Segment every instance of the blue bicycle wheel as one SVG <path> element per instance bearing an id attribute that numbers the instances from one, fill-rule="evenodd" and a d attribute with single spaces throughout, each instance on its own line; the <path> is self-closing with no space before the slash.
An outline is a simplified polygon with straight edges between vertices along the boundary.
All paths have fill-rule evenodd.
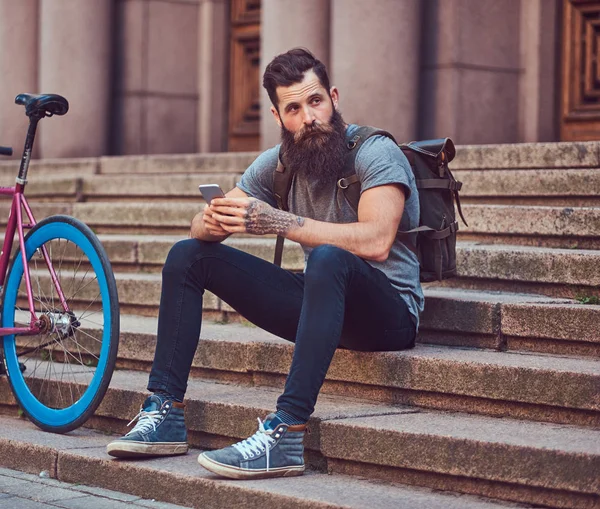
<path id="1" fill-rule="evenodd" d="M 101 244 L 89 227 L 74 218 L 66 216 L 53 216 L 38 223 L 25 237 L 26 255 L 30 273 L 33 298 L 36 315 L 43 325 L 42 330 L 38 335 L 5 336 L 2 341 L 5 365 L 11 387 L 19 405 L 31 421 L 46 431 L 64 433 L 80 426 L 95 412 L 107 389 L 115 366 L 119 336 L 119 306 L 116 284 L 109 260 Z M 21 253 L 17 251 L 13 259 L 4 288 L 2 307 L 2 327 L 26 326 L 30 319 Z M 60 299 L 44 258 L 42 248 L 45 248 L 50 258 L 67 306 Z M 19 366 L 19 361 L 26 367 L 23 373 Z"/>

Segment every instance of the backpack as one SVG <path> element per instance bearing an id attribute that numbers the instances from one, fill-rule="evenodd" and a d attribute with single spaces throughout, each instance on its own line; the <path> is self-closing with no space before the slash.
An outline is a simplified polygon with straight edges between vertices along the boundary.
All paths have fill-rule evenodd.
<path id="1" fill-rule="evenodd" d="M 405 245 L 417 255 L 420 265 L 420 282 L 428 282 L 456 277 L 456 237 L 459 223 L 455 220 L 455 200 L 462 221 L 468 226 L 462 213 L 458 193 L 463 183 L 456 181 L 447 164 L 454 158 L 456 152 L 454 144 L 450 138 L 405 143 L 399 146 L 408 160 L 416 180 L 420 204 L 420 226 L 411 230 L 399 232 Z M 360 181 L 354 170 L 356 155 L 363 142 L 372 136 L 379 135 L 388 137 L 395 142 L 394 137 L 388 132 L 367 126 L 361 126 L 347 142 L 348 151 L 342 176 L 336 184 L 344 193 L 352 207 L 357 211 L 360 197 Z M 288 197 L 294 173 L 286 170 L 280 155 L 277 167 L 274 173 L 274 193 L 279 209 L 288 211 Z M 281 266 L 284 237 L 277 236 L 274 264 Z M 416 246 L 414 239 L 416 233 Z"/>

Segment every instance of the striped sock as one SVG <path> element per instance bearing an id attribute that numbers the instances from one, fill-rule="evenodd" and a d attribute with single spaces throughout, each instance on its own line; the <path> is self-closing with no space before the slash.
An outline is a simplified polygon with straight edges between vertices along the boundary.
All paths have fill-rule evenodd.
<path id="1" fill-rule="evenodd" d="M 284 423 L 288 425 L 295 425 L 304 424 L 305 422 L 304 420 L 300 419 L 289 413 L 283 410 L 277 410 L 276 412 L 276 416 Z"/>

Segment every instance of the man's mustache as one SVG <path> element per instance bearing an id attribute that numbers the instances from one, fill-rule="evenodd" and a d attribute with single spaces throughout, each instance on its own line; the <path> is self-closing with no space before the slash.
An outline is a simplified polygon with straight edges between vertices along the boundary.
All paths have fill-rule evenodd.
<path id="1" fill-rule="evenodd" d="M 312 124 L 303 127 L 297 131 L 294 135 L 294 142 L 300 142 L 315 136 L 324 135 L 330 135 L 333 131 L 333 126 L 330 124 L 324 124 L 315 120 Z"/>

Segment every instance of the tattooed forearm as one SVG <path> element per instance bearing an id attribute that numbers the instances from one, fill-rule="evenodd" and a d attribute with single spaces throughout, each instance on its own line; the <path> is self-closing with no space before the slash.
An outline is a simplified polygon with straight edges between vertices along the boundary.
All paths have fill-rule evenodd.
<path id="1" fill-rule="evenodd" d="M 302 227 L 304 224 L 304 218 L 292 214 L 281 210 L 276 209 L 265 203 L 257 200 L 252 202 L 248 207 L 245 222 L 246 229 L 248 233 L 259 235 L 268 234 L 275 234 L 283 236 L 293 229 Z"/>

